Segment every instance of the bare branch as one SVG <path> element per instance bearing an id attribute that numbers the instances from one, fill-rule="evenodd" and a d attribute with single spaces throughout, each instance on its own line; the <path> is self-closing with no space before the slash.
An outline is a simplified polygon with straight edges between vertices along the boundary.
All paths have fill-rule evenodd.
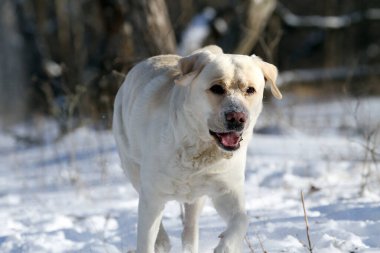
<path id="1" fill-rule="evenodd" d="M 326 69 L 322 68 L 312 69 L 301 69 L 281 72 L 278 79 L 278 85 L 286 85 L 291 83 L 308 82 L 314 82 L 324 80 L 343 80 L 347 78 L 347 76 L 354 77 L 363 77 L 371 75 L 380 75 L 380 65 L 362 65 L 353 69 L 347 66 Z"/>
<path id="2" fill-rule="evenodd" d="M 358 23 L 365 19 L 372 20 L 380 20 L 380 9 L 369 9 L 365 11 L 357 11 L 349 14 L 337 16 L 320 16 L 316 15 L 306 16 L 299 16 L 294 14 L 282 4 L 278 3 L 277 7 L 277 11 L 286 25 L 294 27 L 312 27 L 334 29 L 339 29 L 350 26 L 354 24 Z"/>

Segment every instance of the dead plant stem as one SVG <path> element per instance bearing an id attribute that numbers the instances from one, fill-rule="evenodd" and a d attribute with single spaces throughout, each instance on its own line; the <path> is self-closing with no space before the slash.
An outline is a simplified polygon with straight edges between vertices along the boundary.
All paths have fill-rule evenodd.
<path id="1" fill-rule="evenodd" d="M 313 253 L 313 250 L 312 249 L 310 236 L 309 227 L 308 219 L 305 206 L 304 197 L 303 191 L 301 191 L 301 198 L 303 209 L 304 215 L 304 219 L 306 227 L 306 232 L 308 244 L 308 246 L 307 246 L 310 253 Z"/>

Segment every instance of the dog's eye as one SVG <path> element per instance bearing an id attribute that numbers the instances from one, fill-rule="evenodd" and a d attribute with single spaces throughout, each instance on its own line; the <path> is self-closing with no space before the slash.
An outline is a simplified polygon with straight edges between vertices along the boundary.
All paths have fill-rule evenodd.
<path id="1" fill-rule="evenodd" d="M 210 88 L 210 90 L 211 92 L 218 95 L 222 95 L 226 93 L 226 92 L 225 88 L 222 85 L 216 84 L 214 85 Z"/>
<path id="2" fill-rule="evenodd" d="M 255 88 L 251 87 L 248 87 L 246 91 L 246 93 L 250 95 L 255 93 L 256 92 Z"/>

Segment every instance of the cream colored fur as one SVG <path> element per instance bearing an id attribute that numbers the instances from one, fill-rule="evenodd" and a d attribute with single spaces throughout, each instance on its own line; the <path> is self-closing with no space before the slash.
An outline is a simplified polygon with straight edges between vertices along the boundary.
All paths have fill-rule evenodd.
<path id="1" fill-rule="evenodd" d="M 254 125 L 261 111 L 265 80 L 269 81 L 273 94 L 278 98 L 282 97 L 275 84 L 278 69 L 255 56 L 232 55 L 224 54 L 221 49 L 215 46 L 210 46 L 199 50 L 186 57 L 181 57 L 174 55 L 163 55 L 150 58 L 135 66 L 128 74 L 116 97 L 114 109 L 113 130 L 123 168 L 139 194 L 137 248 L 137 253 L 169 252 L 170 248 L 169 238 L 162 225 L 161 221 L 165 203 L 170 200 L 176 200 L 185 203 L 185 216 L 183 236 L 183 252 L 198 252 L 198 218 L 202 208 L 204 196 L 210 197 L 217 211 L 227 223 L 227 227 L 215 249 L 216 253 L 240 253 L 248 224 L 248 218 L 245 210 L 244 189 L 244 175 L 247 147 L 252 135 Z M 225 132 L 223 115 L 226 111 L 239 106 L 248 112 L 248 120 L 245 124 L 239 149 L 232 151 L 226 151 L 216 144 L 216 140 L 210 134 L 209 130 Z M 227 92 L 223 95 L 215 95 L 209 91 L 213 83 L 221 83 Z M 250 96 L 245 93 L 249 86 L 253 86 L 256 92 Z"/>

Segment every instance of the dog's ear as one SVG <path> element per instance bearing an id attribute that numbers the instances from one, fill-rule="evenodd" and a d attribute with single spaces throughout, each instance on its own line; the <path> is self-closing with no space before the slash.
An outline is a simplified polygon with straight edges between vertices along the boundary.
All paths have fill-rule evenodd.
<path id="1" fill-rule="evenodd" d="M 215 46 L 208 46 L 194 52 L 188 56 L 181 58 L 178 63 L 178 67 L 180 71 L 180 75 L 175 79 L 175 83 L 184 86 L 188 84 L 199 74 L 206 64 L 210 62 L 214 58 L 216 54 L 222 54 L 223 52 L 219 47 Z"/>
<path id="2" fill-rule="evenodd" d="M 212 53 L 217 55 L 218 54 L 223 54 L 223 50 L 218 46 L 214 45 L 210 45 L 206 46 L 202 48 L 195 51 L 196 52 L 204 51 L 208 51 Z"/>
<path id="3" fill-rule="evenodd" d="M 251 56 L 256 60 L 256 61 L 260 67 L 264 75 L 266 81 L 269 82 L 271 89 L 272 94 L 278 99 L 282 99 L 282 95 L 276 84 L 278 73 L 278 72 L 277 68 L 273 65 L 262 60 L 258 57 L 254 55 Z"/>

